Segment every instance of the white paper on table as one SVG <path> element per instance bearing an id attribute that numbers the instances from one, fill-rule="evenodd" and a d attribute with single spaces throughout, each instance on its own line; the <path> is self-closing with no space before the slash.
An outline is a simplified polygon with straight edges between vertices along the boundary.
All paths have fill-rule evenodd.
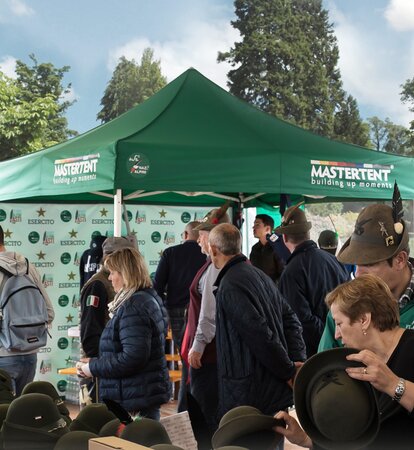
<path id="1" fill-rule="evenodd" d="M 160 421 L 165 428 L 171 440 L 172 444 L 180 447 L 186 450 L 197 450 L 198 448 L 196 440 L 193 431 L 188 413 L 188 411 L 178 413 L 160 419 Z"/>

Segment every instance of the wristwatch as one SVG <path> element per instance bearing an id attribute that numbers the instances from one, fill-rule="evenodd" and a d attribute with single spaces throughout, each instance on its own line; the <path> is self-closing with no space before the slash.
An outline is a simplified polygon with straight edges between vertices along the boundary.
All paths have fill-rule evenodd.
<path id="1" fill-rule="evenodd" d="M 394 395 L 392 399 L 395 401 L 399 402 L 401 399 L 405 391 L 405 380 L 401 378 L 400 378 L 397 385 L 395 389 Z"/>

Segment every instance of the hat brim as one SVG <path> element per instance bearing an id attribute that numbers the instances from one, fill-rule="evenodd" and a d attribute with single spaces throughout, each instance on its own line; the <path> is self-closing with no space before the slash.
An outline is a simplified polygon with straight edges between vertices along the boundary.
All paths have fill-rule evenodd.
<path id="1" fill-rule="evenodd" d="M 233 419 L 221 426 L 214 434 L 212 438 L 212 446 L 214 450 L 220 447 L 231 445 L 234 440 L 245 435 L 262 430 L 272 430 L 275 426 L 280 425 L 285 426 L 284 422 L 271 416 L 258 414 L 248 414 Z M 275 437 L 280 436 L 278 443 L 283 437 L 283 436 L 275 432 Z"/>
<path id="2" fill-rule="evenodd" d="M 320 433 L 309 414 L 307 402 L 308 396 L 308 389 L 314 379 L 318 378 L 323 374 L 333 370 L 340 370 L 349 367 L 361 367 L 362 363 L 355 361 L 346 360 L 346 356 L 360 351 L 355 349 L 342 347 L 324 351 L 309 358 L 299 371 L 296 377 L 294 387 L 294 400 L 297 416 L 302 427 L 314 443 L 326 449 L 339 450 L 359 449 L 365 447 L 374 440 L 379 430 L 380 420 L 376 398 L 372 387 L 370 383 L 362 381 L 358 381 L 366 386 L 373 407 L 378 411 L 373 415 L 373 419 L 363 436 L 351 442 L 333 441 Z"/>
<path id="3" fill-rule="evenodd" d="M 404 226 L 404 231 L 400 242 L 397 248 L 393 252 L 393 246 L 385 247 L 387 246 L 380 247 L 376 244 L 374 244 L 353 238 L 354 234 L 344 243 L 337 256 L 338 261 L 344 264 L 350 264 L 361 265 L 374 264 L 391 258 L 403 250 L 408 247 L 409 241 L 408 230 L 404 221 L 402 221 Z"/>
<path id="4" fill-rule="evenodd" d="M 299 234 L 304 233 L 308 231 L 312 228 L 312 223 L 310 222 L 301 222 L 303 223 L 298 223 L 281 226 L 283 225 L 281 225 L 273 231 L 277 234 Z"/>
<path id="5" fill-rule="evenodd" d="M 218 224 L 204 223 L 202 222 L 193 229 L 195 231 L 210 231 Z"/>

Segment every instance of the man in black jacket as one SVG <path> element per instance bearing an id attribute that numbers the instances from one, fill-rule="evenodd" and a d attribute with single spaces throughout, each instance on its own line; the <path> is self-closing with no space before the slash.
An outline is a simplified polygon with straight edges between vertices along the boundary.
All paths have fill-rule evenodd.
<path id="1" fill-rule="evenodd" d="M 185 312 L 188 306 L 190 298 L 189 288 L 197 272 L 206 261 L 206 256 L 203 255 L 197 242 L 198 238 L 198 231 L 194 229 L 199 225 L 199 222 L 190 222 L 186 226 L 182 235 L 184 242 L 178 245 L 170 247 L 164 250 L 160 260 L 155 274 L 154 283 L 154 288 L 163 300 L 168 313 L 174 342 L 179 350 L 181 347 L 182 337 L 184 332 L 185 318 Z"/>
<path id="2" fill-rule="evenodd" d="M 249 264 L 246 257 L 241 254 L 241 236 L 239 230 L 231 224 L 222 224 L 216 226 L 209 234 L 210 255 L 214 265 L 221 270 L 216 282 L 216 339 L 219 389 L 219 417 L 236 406 L 249 405 L 257 408 L 265 414 L 273 414 L 292 405 L 292 384 L 297 368 L 306 357 L 301 325 L 295 314 L 283 299 L 273 281 L 262 271 Z"/>
<path id="3" fill-rule="evenodd" d="M 252 248 L 249 258 L 252 264 L 262 270 L 271 278 L 276 282 L 279 280 L 285 264 L 281 255 L 277 254 L 280 249 L 275 248 L 277 244 L 270 241 L 269 237 L 272 233 L 274 226 L 274 222 L 273 218 L 266 214 L 258 214 L 254 220 L 253 229 L 254 237 L 260 239 Z M 280 237 L 278 244 L 284 246 Z"/>
<path id="4" fill-rule="evenodd" d="M 300 320 L 303 328 L 303 334 L 308 358 L 317 352 L 319 342 L 324 329 L 327 312 L 327 307 L 325 303 L 325 296 L 338 285 L 348 280 L 349 275 L 344 266 L 338 262 L 334 255 L 318 248 L 316 243 L 310 239 L 309 231 L 312 225 L 306 218 L 305 213 L 300 208 L 300 204 L 288 208 L 285 212 L 281 225 L 274 232 L 282 234 L 284 241 L 291 253 L 279 282 L 280 291 Z"/>

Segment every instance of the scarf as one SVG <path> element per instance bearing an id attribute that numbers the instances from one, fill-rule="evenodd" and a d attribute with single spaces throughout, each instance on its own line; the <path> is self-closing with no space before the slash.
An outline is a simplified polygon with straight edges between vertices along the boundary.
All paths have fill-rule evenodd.
<path id="1" fill-rule="evenodd" d="M 115 296 L 113 301 L 108 304 L 109 316 L 111 319 L 115 314 L 116 312 L 124 302 L 130 298 L 135 292 L 135 289 L 128 289 L 130 290 L 121 289 Z"/>

